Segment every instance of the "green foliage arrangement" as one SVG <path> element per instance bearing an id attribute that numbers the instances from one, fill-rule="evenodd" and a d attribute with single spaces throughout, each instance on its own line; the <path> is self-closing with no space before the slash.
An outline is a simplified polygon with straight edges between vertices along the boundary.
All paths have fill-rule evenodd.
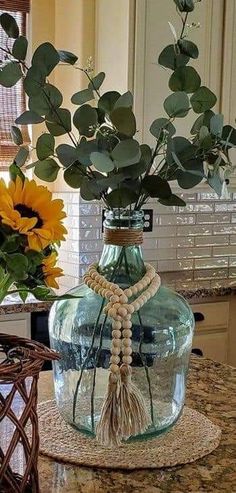
<path id="1" fill-rule="evenodd" d="M 150 129 L 154 142 L 153 149 L 145 143 L 140 144 L 136 138 L 136 120 L 133 111 L 133 95 L 128 91 L 124 95 L 114 90 L 101 94 L 100 89 L 105 77 L 103 72 L 94 75 L 88 67 L 84 69 L 79 66 L 77 56 L 67 51 L 58 51 L 52 44 L 45 42 L 37 48 L 33 55 L 30 68 L 26 63 L 28 40 L 19 34 L 17 23 L 7 12 L 0 16 L 0 24 L 10 39 L 7 47 L 0 47 L 5 57 L 0 73 L 0 84 L 6 87 L 13 87 L 21 78 L 28 101 L 28 110 L 17 118 L 16 125 L 12 127 L 12 136 L 15 144 L 20 146 L 14 162 L 19 167 L 24 166 L 30 151 L 24 144 L 19 126 L 45 123 L 45 132 L 39 137 L 36 145 L 37 161 L 29 165 L 37 177 L 48 182 L 56 180 L 59 171 L 63 170 L 64 180 L 69 186 L 80 190 L 82 198 L 88 201 L 102 200 L 106 208 L 129 207 L 138 210 L 152 197 L 164 205 L 185 205 L 184 201 L 171 191 L 171 183 L 176 179 L 181 189 L 191 189 L 204 179 L 220 196 L 223 182 L 234 168 L 230 160 L 229 150 L 236 145 L 236 131 L 231 125 L 224 125 L 222 114 L 216 114 L 212 109 L 218 101 L 214 93 L 201 83 L 201 79 L 195 68 L 191 66 L 191 62 L 199 57 L 198 47 L 187 36 L 186 24 L 189 14 L 195 10 L 195 0 L 173 0 L 176 5 L 177 14 L 182 18 L 182 28 L 180 34 L 176 35 L 175 29 L 171 26 L 174 36 L 174 42 L 163 49 L 158 59 L 158 63 L 170 71 L 169 86 L 171 93 L 163 102 L 163 115 L 152 122 Z M 83 72 L 88 77 L 88 84 L 86 88 L 74 94 L 71 99 L 75 107 L 74 115 L 63 104 L 63 96 L 59 90 L 48 81 L 48 77 L 59 63 L 67 64 Z M 190 138 L 176 135 L 175 121 L 187 116 L 190 112 L 196 113 L 196 120 L 190 131 Z M 66 143 L 57 145 L 55 140 L 63 135 L 67 136 Z"/>

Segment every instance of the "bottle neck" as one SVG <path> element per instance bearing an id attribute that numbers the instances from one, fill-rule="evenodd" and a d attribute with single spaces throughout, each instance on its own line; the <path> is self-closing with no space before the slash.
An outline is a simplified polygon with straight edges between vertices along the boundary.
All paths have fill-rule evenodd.
<path id="1" fill-rule="evenodd" d="M 99 265 L 99 271 L 108 279 L 124 287 L 134 284 L 140 280 L 145 273 L 145 269 L 141 247 L 143 228 L 143 212 L 137 212 L 127 216 L 127 213 L 117 215 L 117 211 L 112 211 L 107 213 L 104 225 L 104 246 Z"/>

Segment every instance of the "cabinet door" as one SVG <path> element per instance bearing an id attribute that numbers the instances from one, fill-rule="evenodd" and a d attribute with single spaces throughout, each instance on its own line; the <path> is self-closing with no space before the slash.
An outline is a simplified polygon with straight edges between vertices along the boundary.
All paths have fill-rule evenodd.
<path id="1" fill-rule="evenodd" d="M 167 21 L 174 25 L 178 34 L 181 29 L 181 21 L 176 12 L 174 0 L 136 0 L 136 24 L 134 77 L 135 111 L 138 116 L 139 140 L 154 145 L 149 132 L 150 125 L 154 119 L 164 116 L 163 101 L 170 93 L 168 82 L 171 71 L 158 66 L 158 56 L 164 47 L 174 42 L 174 38 Z M 219 97 L 220 93 L 222 69 L 222 48 L 224 0 L 208 0 L 197 4 L 194 13 L 190 15 L 189 22 L 200 22 L 201 27 L 197 29 L 191 29 L 189 37 L 196 42 L 199 48 L 200 55 L 198 60 L 191 60 L 190 65 L 195 66 L 201 75 L 202 85 L 208 85 Z M 197 115 L 190 112 L 189 117 L 176 119 L 178 133 L 189 135 L 191 126 Z"/>
<path id="2" fill-rule="evenodd" d="M 194 336 L 193 343 L 193 349 L 197 348 L 202 351 L 204 357 L 208 357 L 216 361 L 227 363 L 227 332 L 223 332 L 215 333 L 211 333 L 201 334 Z"/>

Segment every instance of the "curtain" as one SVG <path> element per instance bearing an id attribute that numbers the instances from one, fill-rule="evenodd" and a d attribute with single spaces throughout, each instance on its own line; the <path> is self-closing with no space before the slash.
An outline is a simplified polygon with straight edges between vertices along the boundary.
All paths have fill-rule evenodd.
<path id="1" fill-rule="evenodd" d="M 7 170 L 10 164 L 12 163 L 17 152 L 17 148 L 12 141 L 11 134 L 11 126 L 14 125 L 15 119 L 26 110 L 26 101 L 23 89 L 22 80 L 20 80 L 14 87 L 6 88 L 0 85 L 0 171 Z M 30 4 L 29 0 L 0 0 L 0 15 L 7 10 L 9 14 L 15 17 L 19 27 L 21 35 L 26 35 L 26 28 L 27 14 L 29 11 Z M 5 46 L 8 38 L 2 28 L 0 28 L 0 46 Z M 24 142 L 29 143 L 30 140 L 27 127 L 21 127 Z M 1 62 L 4 62 L 4 52 L 0 50 L 0 58 Z M 8 40 L 8 45 L 12 46 L 14 40 Z"/>

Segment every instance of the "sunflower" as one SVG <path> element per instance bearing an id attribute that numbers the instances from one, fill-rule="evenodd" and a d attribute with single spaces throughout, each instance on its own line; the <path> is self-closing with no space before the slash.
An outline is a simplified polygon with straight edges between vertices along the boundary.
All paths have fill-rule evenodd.
<path id="1" fill-rule="evenodd" d="M 33 180 L 23 180 L 17 176 L 16 181 L 11 181 L 7 187 L 4 181 L 0 179 L 0 216 L 2 223 L 23 235 L 27 235 L 29 248 L 33 250 L 40 251 L 51 244 L 65 239 L 64 236 L 67 232 L 61 221 L 67 216 L 63 210 L 63 201 L 59 199 L 52 199 L 52 193 L 46 187 L 39 185 Z"/>
<path id="2" fill-rule="evenodd" d="M 62 277 L 63 275 L 63 271 L 60 267 L 55 267 L 57 260 L 57 254 L 56 252 L 52 252 L 49 256 L 45 257 L 42 264 L 42 268 L 44 276 L 44 281 L 47 286 L 53 288 L 57 289 L 60 287 L 59 286 L 55 278 Z"/>

